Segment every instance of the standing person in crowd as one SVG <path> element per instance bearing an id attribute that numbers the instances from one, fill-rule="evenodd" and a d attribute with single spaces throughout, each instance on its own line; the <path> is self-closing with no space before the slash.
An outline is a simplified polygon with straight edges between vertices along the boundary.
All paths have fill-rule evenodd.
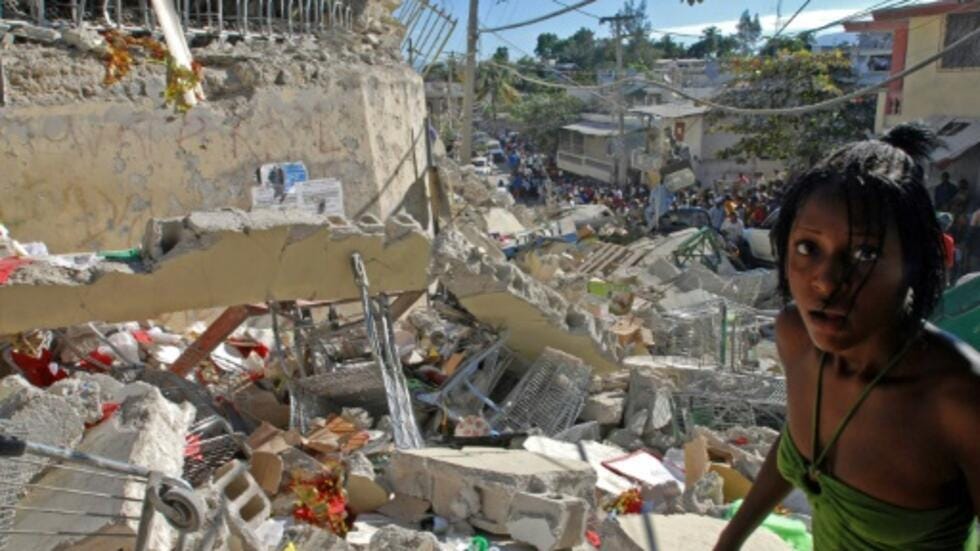
<path id="1" fill-rule="evenodd" d="M 744 224 L 736 212 L 734 212 L 728 216 L 721 226 L 721 232 L 726 238 L 730 242 L 734 244 L 738 242 L 742 235 L 744 230 Z"/>
<path id="2" fill-rule="evenodd" d="M 722 225 L 725 219 L 725 212 L 722 199 L 716 199 L 713 204 L 708 210 L 709 217 L 713 228 L 720 231 Z"/>
<path id="3" fill-rule="evenodd" d="M 942 212 L 936 215 L 942 232 L 943 243 L 944 263 L 946 274 L 946 286 L 949 286 L 956 258 L 956 249 L 954 239 L 950 232 L 953 221 L 953 217 L 950 213 Z"/>
<path id="4" fill-rule="evenodd" d="M 964 550 L 980 511 L 980 400 L 980 353 L 927 322 L 943 291 L 944 267 L 942 234 L 925 184 L 922 165 L 937 142 L 933 134 L 919 126 L 898 125 L 882 139 L 857 142 L 840 148 L 799 177 L 786 193 L 773 234 L 779 285 L 786 302 L 775 323 L 776 344 L 786 376 L 787 418 L 745 500 L 716 543 L 715 551 L 735 550 L 795 486 L 803 491 L 811 505 L 814 550 Z"/>
<path id="5" fill-rule="evenodd" d="M 934 191 L 934 200 L 936 210 L 945 211 L 949 209 L 949 203 L 955 195 L 957 191 L 957 187 L 951 182 L 949 173 L 944 171 L 941 176 L 941 181 L 936 187 Z"/>

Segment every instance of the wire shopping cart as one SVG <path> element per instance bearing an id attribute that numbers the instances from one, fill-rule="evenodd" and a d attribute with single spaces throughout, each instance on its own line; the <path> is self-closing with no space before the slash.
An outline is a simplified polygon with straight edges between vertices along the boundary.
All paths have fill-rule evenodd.
<path id="1" fill-rule="evenodd" d="M 187 482 L 141 466 L 32 441 L 13 435 L 17 429 L 3 423 L 0 427 L 0 549 L 23 548 L 23 540 L 39 538 L 74 543 L 90 537 L 120 539 L 119 545 L 113 544 L 111 548 L 138 551 L 150 549 L 150 538 L 156 511 L 180 534 L 173 549 L 182 550 L 187 535 L 200 529 L 206 509 L 203 502 L 193 491 Z M 69 474 L 57 480 L 65 480 L 78 473 L 91 483 L 82 488 L 30 482 L 31 477 L 41 469 L 52 469 Z M 125 524 L 138 521 L 136 534 L 131 529 L 99 530 L 87 531 L 82 528 L 105 525 L 105 519 Z M 26 492 L 28 496 L 45 494 L 57 498 L 48 500 L 58 507 L 35 507 L 28 499 L 20 499 Z M 125 491 L 116 493 L 111 490 L 133 485 L 144 487 L 142 498 Z M 37 515 L 39 523 L 17 523 L 17 515 Z M 126 503 L 140 503 L 139 515 L 131 514 L 137 507 Z M 75 517 L 75 523 L 70 525 L 65 521 Z M 15 537 L 22 544 L 11 544 Z M 79 517 L 85 517 L 84 522 L 78 522 Z"/>

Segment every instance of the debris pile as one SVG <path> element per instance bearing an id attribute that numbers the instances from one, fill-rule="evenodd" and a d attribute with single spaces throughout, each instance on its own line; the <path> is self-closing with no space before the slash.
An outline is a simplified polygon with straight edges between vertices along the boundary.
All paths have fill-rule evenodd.
<path id="1" fill-rule="evenodd" d="M 725 273 L 725 263 L 702 260 L 691 245 L 695 230 L 619 244 L 604 240 L 599 222 L 544 205 L 522 206 L 491 183 L 443 159 L 438 172 L 449 207 L 432 238 L 408 215 L 350 221 L 281 209 L 207 212 L 150 222 L 140 248 L 107 254 L 57 255 L 6 238 L 0 292 L 4 305 L 0 353 L 7 376 L 0 381 L 0 427 L 25 447 L 0 461 L 0 474 L 12 491 L 0 494 L 12 515 L 0 518 L 0 536 L 18 546 L 96 548 L 128 537 L 133 549 L 483 549 L 656 549 L 694 541 L 709 549 L 723 522 L 747 492 L 785 417 L 785 387 L 772 342 L 775 285 L 770 271 Z M 164 313 L 200 307 L 224 307 L 223 312 L 185 327 L 159 322 Z M 786 549 L 798 544 L 785 530 L 757 533 L 745 549 Z M 790 496 L 778 521 L 805 529 L 809 512 L 801 496 Z M 84 462 L 115 470 L 101 481 Z"/>

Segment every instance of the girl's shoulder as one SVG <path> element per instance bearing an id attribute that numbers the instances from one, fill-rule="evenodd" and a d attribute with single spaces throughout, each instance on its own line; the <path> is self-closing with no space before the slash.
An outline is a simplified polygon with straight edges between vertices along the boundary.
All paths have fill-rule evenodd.
<path id="1" fill-rule="evenodd" d="M 790 371 L 801 364 L 801 360 L 814 351 L 815 347 L 811 340 L 804 324 L 800 313 L 794 304 L 789 304 L 782 309 L 776 317 L 775 326 L 775 337 L 777 349 L 787 375 L 790 376 Z"/>

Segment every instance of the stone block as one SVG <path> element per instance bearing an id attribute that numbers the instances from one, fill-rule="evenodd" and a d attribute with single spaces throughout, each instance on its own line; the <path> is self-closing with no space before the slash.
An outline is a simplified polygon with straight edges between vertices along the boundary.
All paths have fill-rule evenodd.
<path id="1" fill-rule="evenodd" d="M 601 551 L 649 551 L 662 550 L 711 551 L 727 521 L 709 517 L 690 514 L 667 515 L 651 514 L 627 515 L 605 521 L 600 527 Z M 741 551 L 788 551 L 792 548 L 768 530 L 758 529 L 741 546 Z"/>
<path id="2" fill-rule="evenodd" d="M 234 460 L 217 469 L 214 473 L 211 484 L 224 498 L 222 502 L 223 514 L 233 536 L 233 545 L 245 551 L 262 551 L 263 547 L 256 531 L 269 516 L 271 511 L 271 504 L 264 492 L 248 471 L 248 465 L 238 460 Z"/>
<path id="3" fill-rule="evenodd" d="M 416 531 L 393 525 L 389 525 L 381 528 L 372 536 L 368 547 L 368 551 L 410 550 L 417 551 L 439 551 L 441 547 L 438 539 L 432 533 Z"/>
<path id="4" fill-rule="evenodd" d="M 416 524 L 426 517 L 431 505 L 429 501 L 411 496 L 406 494 L 396 494 L 391 500 L 380 508 L 378 512 L 393 518 L 401 522 L 412 524 Z"/>
<path id="5" fill-rule="evenodd" d="M 33 511 L 18 511 L 13 523 L 13 529 L 29 532 L 49 529 L 54 526 L 89 536 L 58 536 L 12 535 L 8 543 L 10 549 L 52 550 L 67 547 L 89 551 L 108 549 L 130 549 L 133 543 L 120 544 L 128 539 L 111 534 L 136 535 L 142 508 L 145 485 L 135 480 L 53 468 L 38 480 L 38 485 L 125 496 L 136 501 L 94 499 L 90 496 L 36 488 L 27 494 L 20 504 L 25 507 L 79 510 L 108 516 L 67 516 Z M 88 430 L 76 450 L 146 467 L 177 478 L 181 474 L 186 433 L 196 414 L 190 404 L 176 405 L 165 399 L 157 388 L 143 383 L 133 383 L 125 387 L 126 394 L 119 409 L 111 418 Z M 159 513 L 155 513 L 149 544 L 149 549 L 173 549 L 176 542 L 176 532 Z"/>
<path id="6" fill-rule="evenodd" d="M 70 399 L 55 392 L 47 392 L 32 385 L 20 375 L 4 377 L 0 384 L 0 419 L 7 419 L 15 426 L 21 426 L 31 440 L 56 446 L 73 448 L 81 441 L 84 429 L 84 423 L 90 407 L 83 399 Z"/>
<path id="7" fill-rule="evenodd" d="M 582 411 L 578 418 L 583 421 L 594 421 L 602 425 L 619 425 L 622 421 L 626 396 L 624 392 L 618 391 L 606 392 L 589 396 Z"/>
<path id="8" fill-rule="evenodd" d="M 353 548 L 342 538 L 327 530 L 323 529 L 308 524 L 300 523 L 287 527 L 285 534 L 287 540 L 293 543 L 296 551 L 351 551 Z"/>
<path id="9" fill-rule="evenodd" d="M 548 551 L 574 547 L 582 542 L 588 517 L 589 507 L 583 499 L 556 494 L 548 495 L 522 493 L 517 494 L 511 502 L 511 508 L 506 525 L 509 533 L 515 540 L 533 545 L 539 551 Z"/>
<path id="10" fill-rule="evenodd" d="M 417 450 L 400 450 L 393 455 L 388 467 L 387 477 L 396 495 L 406 495 L 431 502 L 434 513 L 453 522 L 460 520 L 481 520 L 501 530 L 506 523 L 513 497 L 519 492 L 561 494 L 583 498 L 591 507 L 595 498 L 596 474 L 588 464 L 580 461 L 551 458 L 527 451 L 472 447 L 459 450 L 436 448 Z"/>

